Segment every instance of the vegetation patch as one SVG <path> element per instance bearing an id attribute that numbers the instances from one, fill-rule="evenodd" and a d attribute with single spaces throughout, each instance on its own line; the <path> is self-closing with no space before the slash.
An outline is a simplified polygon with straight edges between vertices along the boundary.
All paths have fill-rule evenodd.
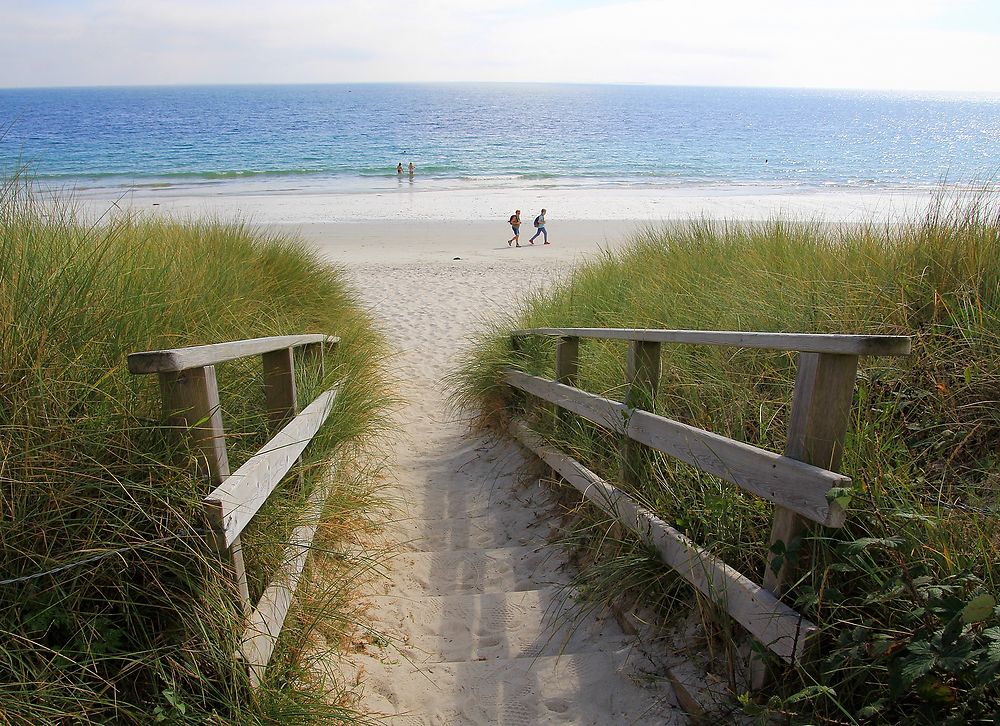
<path id="1" fill-rule="evenodd" d="M 303 501 L 337 461 L 345 472 L 385 428 L 391 399 L 384 365 L 387 347 L 338 271 L 298 242 L 238 223 L 174 221 L 115 212 L 95 224 L 81 220 L 71 205 L 40 198 L 23 176 L 0 181 L 0 723 L 325 723 L 355 719 L 345 704 L 343 685 L 315 678 L 308 661 L 316 655 L 316 625 L 324 626 L 323 641 L 336 646 L 337 623 L 349 616 L 345 596 L 360 564 L 334 557 L 338 542 L 367 526 L 376 500 L 365 477 L 338 476 L 314 546 L 330 554 L 308 569 L 263 686 L 254 692 L 236 650 L 243 623 L 219 558 L 206 546 L 199 504 L 210 487 L 194 475 L 191 456 L 160 427 L 160 398 L 155 376 L 130 376 L 125 358 L 131 352 L 292 333 L 323 332 L 342 338 L 321 376 L 318 366 L 301 368 L 298 383 L 302 403 L 339 383 L 340 392 L 326 426 L 306 450 L 304 487 L 291 475 L 243 535 L 252 598 L 259 595 L 280 564 L 282 548 L 303 511 Z M 258 357 L 217 366 L 231 463 L 234 469 L 268 440 L 261 365 Z"/>
<path id="2" fill-rule="evenodd" d="M 805 565 L 784 599 L 823 630 L 815 665 L 780 679 L 773 696 L 743 698 L 748 711 L 797 723 L 991 723 L 1000 716 L 1000 599 L 997 564 L 1000 559 L 1000 452 L 1000 206 L 986 197 L 940 201 L 917 223 L 842 226 L 775 220 L 764 223 L 695 222 L 644 231 L 627 246 L 581 267 L 566 282 L 528 299 L 514 318 L 500 322 L 481 338 L 453 379 L 456 403 L 479 414 L 482 425 L 502 427 L 512 411 L 524 411 L 547 438 L 607 479 L 615 480 L 621 464 L 619 439 L 583 422 L 561 425 L 503 385 L 503 370 L 510 366 L 550 378 L 553 374 L 553 342 L 542 338 L 522 338 L 516 353 L 510 346 L 511 329 L 541 327 L 612 327 L 911 335 L 915 345 L 911 358 L 862 358 L 842 471 L 853 478 L 847 524 L 841 529 L 814 528 L 792 551 L 776 553 Z M 667 344 L 654 412 L 780 453 L 784 446 L 796 363 L 795 354 Z M 763 579 L 773 507 L 685 464 L 652 455 L 648 473 L 630 493 L 712 552 L 759 583 Z M 571 532 L 574 544 L 590 551 L 593 566 L 581 575 L 581 593 L 609 603 L 626 588 L 668 614 L 696 599 L 683 581 L 592 509 Z M 620 400 L 625 381 L 625 343 L 581 341 L 579 388 Z M 737 634 L 717 615 L 713 647 L 736 654 Z"/>

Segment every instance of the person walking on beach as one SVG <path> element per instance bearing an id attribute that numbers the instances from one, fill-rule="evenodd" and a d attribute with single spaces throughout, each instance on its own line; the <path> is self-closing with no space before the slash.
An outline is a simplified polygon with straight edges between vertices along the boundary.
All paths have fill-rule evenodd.
<path id="1" fill-rule="evenodd" d="M 408 170 L 409 176 L 413 176 L 415 172 L 415 166 L 413 162 L 411 161 L 408 166 Z"/>
<path id="2" fill-rule="evenodd" d="M 399 162 L 396 167 L 396 171 L 398 175 L 402 175 L 403 173 L 403 166 L 401 162 Z"/>
<path id="3" fill-rule="evenodd" d="M 535 240 L 541 233 L 543 236 L 545 246 L 546 245 L 550 244 L 547 239 L 547 231 L 545 225 L 545 215 L 547 210 L 543 208 L 540 213 L 535 219 L 533 224 L 536 229 L 535 234 L 529 239 L 529 243 L 533 245 Z"/>
<path id="4" fill-rule="evenodd" d="M 520 216 L 520 210 L 516 210 L 514 214 L 510 217 L 509 222 L 513 232 L 513 237 L 507 242 L 509 247 L 513 242 L 515 247 L 519 247 L 519 228 L 521 223 Z"/>

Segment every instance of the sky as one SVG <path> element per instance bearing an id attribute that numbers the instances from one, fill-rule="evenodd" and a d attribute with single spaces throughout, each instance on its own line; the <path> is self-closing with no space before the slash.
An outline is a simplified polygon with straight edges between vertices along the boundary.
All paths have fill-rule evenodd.
<path id="1" fill-rule="evenodd" d="M 541 0 L 19 0 L 0 0 L 0 87 L 262 83 L 513 81 L 923 90 L 1000 92 L 1000 0 Z"/>

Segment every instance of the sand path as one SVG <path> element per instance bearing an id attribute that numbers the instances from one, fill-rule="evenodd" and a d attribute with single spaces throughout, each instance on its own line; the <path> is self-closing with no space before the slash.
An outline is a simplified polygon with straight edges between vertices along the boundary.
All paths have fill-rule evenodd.
<path id="1" fill-rule="evenodd" d="M 683 724 L 669 687 L 642 677 L 648 663 L 612 619 L 586 615 L 574 630 L 556 618 L 570 578 L 562 551 L 547 545 L 549 494 L 540 484 L 517 481 L 525 458 L 515 445 L 468 434 L 466 425 L 447 410 L 442 378 L 482 316 L 492 314 L 520 290 L 548 283 L 571 266 L 568 253 L 515 257 L 498 252 L 463 256 L 463 261 L 361 264 L 348 262 L 350 273 L 400 353 L 397 368 L 408 404 L 400 414 L 402 434 L 394 446 L 393 492 L 400 512 L 386 533 L 399 551 L 388 563 L 389 576 L 369 599 L 374 626 L 392 641 L 376 639 L 354 661 L 363 671 L 363 707 L 394 724 Z"/>

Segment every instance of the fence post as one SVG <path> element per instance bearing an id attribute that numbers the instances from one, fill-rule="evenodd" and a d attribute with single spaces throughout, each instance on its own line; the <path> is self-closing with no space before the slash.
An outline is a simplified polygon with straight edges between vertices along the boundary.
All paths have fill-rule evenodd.
<path id="1" fill-rule="evenodd" d="M 262 359 L 264 378 L 265 405 L 267 410 L 269 430 L 273 437 L 287 421 L 298 413 L 293 348 L 286 348 L 262 354 Z M 295 464 L 297 468 L 297 480 L 300 487 L 304 485 L 305 478 L 302 470 L 300 457 Z"/>
<path id="2" fill-rule="evenodd" d="M 656 398 L 661 371 L 661 344 L 657 342 L 631 340 L 629 344 L 627 362 L 626 381 L 627 387 L 624 403 L 630 408 L 640 408 L 652 411 Z M 626 437 L 622 449 L 622 467 L 621 476 L 623 483 L 634 484 L 640 479 L 644 468 L 644 460 L 643 446 Z"/>
<path id="3" fill-rule="evenodd" d="M 164 417 L 168 425 L 187 434 L 198 456 L 198 471 L 216 488 L 231 474 L 226 447 L 217 384 L 215 367 L 210 365 L 176 372 L 159 373 L 159 380 Z M 249 612 L 251 606 L 244 562 L 239 538 L 227 549 L 223 543 L 224 524 L 220 505 L 219 510 L 211 509 L 206 511 L 212 537 L 222 558 L 231 569 L 238 590 L 240 606 L 245 614 Z"/>
<path id="4" fill-rule="evenodd" d="M 578 381 L 579 363 L 579 337 L 571 336 L 562 336 L 557 339 L 555 358 L 555 381 L 568 386 L 576 386 Z M 554 405 L 556 423 L 567 420 L 568 413 L 559 407 Z"/>
<path id="5" fill-rule="evenodd" d="M 576 386 L 579 369 L 579 337 L 569 336 L 563 336 L 558 339 L 556 350 L 555 365 L 555 381 L 570 386 Z"/>
<path id="6" fill-rule="evenodd" d="M 846 434 L 849 423 L 858 364 L 858 355 L 826 354 L 801 352 L 799 357 L 784 455 L 832 471 L 838 471 L 843 453 Z M 803 518 L 784 508 L 776 506 L 769 544 L 770 548 L 781 542 L 780 553 L 769 549 L 763 581 L 763 587 L 780 597 L 801 567 L 804 554 L 798 548 L 807 524 Z M 769 679 L 768 670 L 760 660 L 755 659 L 751 667 L 752 689 L 760 689 Z"/>
<path id="7" fill-rule="evenodd" d="M 275 434 L 287 420 L 298 413 L 293 353 L 292 347 L 262 354 L 265 399 L 270 433 Z"/>

